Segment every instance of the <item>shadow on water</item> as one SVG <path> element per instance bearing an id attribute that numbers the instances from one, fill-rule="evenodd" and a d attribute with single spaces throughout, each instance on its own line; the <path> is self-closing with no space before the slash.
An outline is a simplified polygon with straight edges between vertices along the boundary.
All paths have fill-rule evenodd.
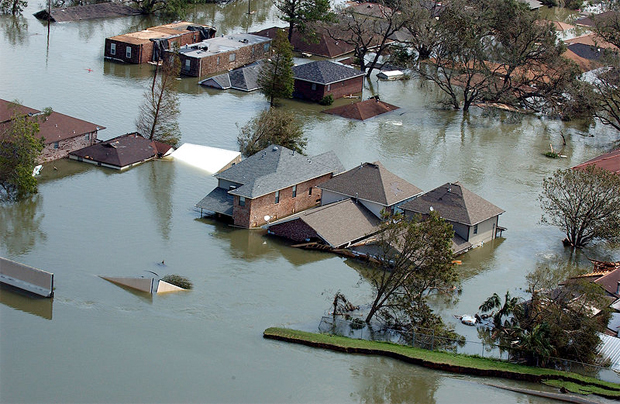
<path id="1" fill-rule="evenodd" d="M 28 293 L 12 286 L 0 283 L 0 303 L 23 312 L 32 314 L 48 320 L 52 320 L 53 304 L 53 298 L 45 298 Z"/>
<path id="2" fill-rule="evenodd" d="M 16 16 L 8 16 L 0 17 L 0 26 L 6 39 L 8 40 L 11 45 L 27 45 L 29 40 L 28 25 L 27 19 L 20 15 Z"/>
<path id="3" fill-rule="evenodd" d="M 142 301 L 146 303 L 153 304 L 153 294 L 145 292 L 140 291 L 136 289 L 115 283 L 102 278 L 100 280 L 114 286 L 122 289 L 137 297 Z"/>
<path id="4" fill-rule="evenodd" d="M 152 207 L 154 211 L 154 215 L 157 222 L 157 226 L 164 240 L 169 240 L 172 227 L 173 209 L 173 193 L 175 181 L 175 166 L 171 161 L 158 160 L 146 162 L 148 166 L 139 171 L 139 175 L 146 178 L 140 182 L 144 192 L 145 198 Z"/>
<path id="5" fill-rule="evenodd" d="M 47 240 L 47 234 L 41 230 L 41 224 L 45 215 L 42 211 L 42 196 L 37 194 L 19 203 L 5 203 L 0 206 L 0 243 L 8 254 L 10 256 L 17 256 L 25 254 L 33 250 L 38 244 L 43 243 Z"/>

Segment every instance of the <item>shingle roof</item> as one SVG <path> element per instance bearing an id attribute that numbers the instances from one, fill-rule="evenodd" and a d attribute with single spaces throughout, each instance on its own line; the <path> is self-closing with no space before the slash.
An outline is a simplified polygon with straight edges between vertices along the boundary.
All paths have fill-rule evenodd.
<path id="1" fill-rule="evenodd" d="M 618 149 L 613 151 L 599 156 L 578 165 L 574 167 L 579 169 L 587 167 L 593 165 L 598 167 L 612 172 L 620 175 L 620 149 Z"/>
<path id="2" fill-rule="evenodd" d="M 310 31 L 316 35 L 316 41 L 306 38 L 296 30 L 293 31 L 291 43 L 296 51 L 312 54 L 329 58 L 337 57 L 354 51 L 354 46 L 346 43 L 345 41 L 339 41 L 330 37 L 325 28 L 319 26 L 311 25 Z M 254 33 L 256 35 L 274 39 L 278 30 L 288 31 L 287 29 L 275 27 L 271 27 Z M 340 33 L 334 33 L 334 37 L 340 35 Z M 376 40 L 374 44 L 379 44 Z M 334 27 L 329 28 L 333 31 Z"/>
<path id="3" fill-rule="evenodd" d="M 230 78 L 229 73 L 226 73 L 214 76 L 201 81 L 198 83 L 205 86 L 224 90 L 231 88 L 231 82 Z"/>
<path id="4" fill-rule="evenodd" d="M 352 199 L 347 199 L 331 204 L 304 211 L 296 215 L 293 220 L 300 220 L 307 224 L 319 237 L 332 247 L 337 248 L 375 233 L 379 231 L 380 221 L 375 215 L 362 205 L 353 201 Z M 278 222 L 269 228 L 272 233 L 278 235 Z M 292 220 L 287 220 L 284 225 Z"/>
<path id="5" fill-rule="evenodd" d="M 169 146 L 151 141 L 136 133 L 130 133 L 71 152 L 71 155 L 121 168 L 152 158 L 159 152 L 164 153 L 171 147 Z"/>
<path id="6" fill-rule="evenodd" d="M 259 89 L 258 82 L 258 76 L 263 64 L 262 60 L 248 65 L 234 70 L 229 73 L 231 85 L 232 88 L 243 91 L 253 91 Z"/>
<path id="7" fill-rule="evenodd" d="M 365 74 L 359 70 L 326 60 L 320 60 L 293 67 L 294 79 L 325 85 L 362 76 Z"/>
<path id="8" fill-rule="evenodd" d="M 342 164 L 333 151 L 328 152 L 312 157 L 302 155 L 284 147 L 272 145 L 255 154 L 226 170 L 216 175 L 216 178 L 234 182 L 242 185 L 233 190 L 229 191 L 230 194 L 242 196 L 248 198 L 255 198 L 324 175 L 332 173 L 336 174 L 344 171 Z"/>
<path id="9" fill-rule="evenodd" d="M 394 174 L 388 170 L 379 162 L 373 163 L 365 163 L 336 176 L 328 181 L 319 186 L 321 189 L 372 202 L 385 206 L 390 206 L 419 194 L 422 190 Z"/>
<path id="10" fill-rule="evenodd" d="M 55 8 L 51 10 L 50 16 L 50 20 L 57 22 L 75 21 L 100 18 L 106 18 L 122 16 L 139 15 L 141 14 L 140 10 L 125 4 L 113 2 L 107 2 L 105 3 L 91 4 L 62 8 Z M 48 20 L 48 11 L 45 9 L 33 14 L 37 19 Z"/>
<path id="11" fill-rule="evenodd" d="M 445 184 L 401 205 L 402 209 L 416 213 L 423 214 L 427 214 L 431 209 L 437 212 L 440 216 L 446 220 L 472 226 L 490 218 L 497 216 L 505 212 L 503 210 L 470 191 L 463 187 L 459 182 Z"/>
<path id="12" fill-rule="evenodd" d="M 213 212 L 218 213 L 229 216 L 233 216 L 233 197 L 229 195 L 227 190 L 222 188 L 216 187 L 206 196 L 200 201 L 196 205 L 196 207 L 207 210 Z"/>
<path id="13" fill-rule="evenodd" d="M 6 100 L 0 99 L 0 123 L 7 121 L 13 118 L 14 114 L 22 115 L 35 114 L 40 112 L 38 110 L 11 102 Z"/>
<path id="14" fill-rule="evenodd" d="M 365 120 L 384 113 L 399 109 L 399 107 L 374 99 L 371 99 L 363 101 L 345 105 L 322 111 L 323 112 L 329 114 L 341 116 L 350 119 Z"/>

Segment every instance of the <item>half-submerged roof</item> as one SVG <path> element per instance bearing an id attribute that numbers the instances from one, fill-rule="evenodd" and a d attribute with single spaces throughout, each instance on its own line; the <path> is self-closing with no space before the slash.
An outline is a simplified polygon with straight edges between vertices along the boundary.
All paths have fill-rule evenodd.
<path id="1" fill-rule="evenodd" d="M 199 82 L 202 85 L 219 89 L 234 89 L 249 92 L 259 89 L 258 82 L 258 76 L 264 62 L 262 61 L 258 61 L 251 64 L 238 68 L 226 73 L 214 76 Z"/>
<path id="2" fill-rule="evenodd" d="M 17 103 L 1 99 L 0 100 L 0 123 L 9 121 L 16 115 L 22 116 L 27 115 L 31 115 L 35 114 L 40 113 L 40 111 Z"/>
<path id="3" fill-rule="evenodd" d="M 269 227 L 270 230 L 273 234 L 278 235 L 278 225 L 285 226 L 295 220 L 300 220 L 310 227 L 319 237 L 332 247 L 337 248 L 362 239 L 378 232 L 380 225 L 380 220 L 375 215 L 362 205 L 348 198 L 344 200 L 327 205 L 304 211 L 297 215 L 291 220 L 285 220 L 280 223 L 276 223 Z"/>
<path id="4" fill-rule="evenodd" d="M 228 169 L 216 174 L 216 178 L 240 184 L 236 189 L 229 191 L 230 194 L 251 198 L 262 196 L 330 173 L 336 174 L 344 171 L 342 164 L 333 151 L 311 157 L 300 154 L 282 146 L 272 145 L 253 155 Z"/>
<path id="5" fill-rule="evenodd" d="M 318 186 L 322 189 L 351 197 L 376 203 L 385 206 L 390 206 L 411 198 L 421 193 L 421 189 L 394 174 L 388 170 L 379 162 L 372 163 L 364 163 L 337 176 Z"/>
<path id="6" fill-rule="evenodd" d="M 122 3 L 114 2 L 107 2 L 105 3 L 91 4 L 62 8 L 53 8 L 49 14 L 47 8 L 34 14 L 35 17 L 42 20 L 49 20 L 53 22 L 60 22 L 75 21 L 102 18 L 107 18 L 123 16 L 139 15 L 142 13 L 138 9 Z"/>
<path id="7" fill-rule="evenodd" d="M 322 111 L 323 112 L 328 114 L 337 115 L 348 119 L 365 120 L 384 113 L 399 109 L 399 107 L 389 104 L 374 98 L 368 100 L 340 106 Z"/>
<path id="8" fill-rule="evenodd" d="M 323 85 L 326 85 L 358 77 L 364 76 L 364 73 L 354 68 L 337 63 L 325 60 L 321 60 L 299 65 L 293 67 L 294 78 L 300 80 Z"/>
<path id="9" fill-rule="evenodd" d="M 354 46 L 346 43 L 345 41 L 339 41 L 331 37 L 325 28 L 311 23 L 309 31 L 315 34 L 315 38 L 306 38 L 296 30 L 293 31 L 291 43 L 296 51 L 331 58 L 341 56 L 350 53 L 354 50 Z M 275 38 L 276 32 L 279 30 L 289 33 L 287 28 L 272 27 L 253 33 L 256 35 L 271 38 Z M 333 36 L 340 36 L 340 31 Z M 336 29 L 335 27 L 330 27 L 330 31 Z"/>
<path id="10" fill-rule="evenodd" d="M 149 159 L 159 154 L 165 154 L 171 147 L 162 143 L 148 140 L 137 133 L 130 133 L 109 140 L 92 145 L 70 153 L 70 155 L 78 157 L 111 166 L 121 169 Z"/>
<path id="11" fill-rule="evenodd" d="M 620 149 L 618 149 L 607 153 L 603 154 L 599 156 L 580 164 L 574 167 L 576 169 L 583 169 L 589 166 L 596 166 L 602 169 L 604 169 L 620 175 Z"/>
<path id="12" fill-rule="evenodd" d="M 440 216 L 446 220 L 471 226 L 475 225 L 488 219 L 504 213 L 503 210 L 462 186 L 458 181 L 454 183 L 447 183 L 427 192 L 416 198 L 401 205 L 402 209 L 420 214 L 427 214 L 431 211 L 436 211 Z"/>

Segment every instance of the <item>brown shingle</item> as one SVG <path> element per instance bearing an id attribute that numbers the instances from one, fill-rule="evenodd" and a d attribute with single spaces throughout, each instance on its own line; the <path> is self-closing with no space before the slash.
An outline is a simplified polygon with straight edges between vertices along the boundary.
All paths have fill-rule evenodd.
<path id="1" fill-rule="evenodd" d="M 618 149 L 613 151 L 599 156 L 578 165 L 573 168 L 577 169 L 583 169 L 589 166 L 593 165 L 620 175 L 620 149 Z"/>
<path id="2" fill-rule="evenodd" d="M 365 120 L 384 113 L 399 109 L 399 107 L 374 99 L 369 99 L 369 100 L 358 102 L 337 107 L 323 111 L 324 113 L 341 116 L 348 119 Z"/>

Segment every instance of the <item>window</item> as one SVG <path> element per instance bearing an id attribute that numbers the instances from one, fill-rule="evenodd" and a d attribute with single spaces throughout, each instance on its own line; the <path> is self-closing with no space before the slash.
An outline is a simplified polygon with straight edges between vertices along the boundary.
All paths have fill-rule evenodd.
<path id="1" fill-rule="evenodd" d="M 189 71 L 191 67 L 191 60 L 187 59 L 185 61 L 185 70 Z"/>
<path id="2" fill-rule="evenodd" d="M 110 54 L 114 56 L 115 54 L 116 56 L 116 45 L 115 43 L 111 43 L 110 46 Z"/>
<path id="3" fill-rule="evenodd" d="M 219 65 L 220 63 L 220 57 L 218 56 L 216 60 L 216 64 Z"/>
<path id="4" fill-rule="evenodd" d="M 476 225 L 478 224 L 474 225 L 473 232 L 473 234 L 478 234 L 478 225 Z"/>
<path id="5" fill-rule="evenodd" d="M 240 196 L 239 199 L 239 206 L 245 206 L 245 197 Z"/>
<path id="6" fill-rule="evenodd" d="M 236 59 L 236 55 L 235 53 L 231 53 L 229 56 L 229 60 L 230 62 L 234 62 Z"/>
<path id="7" fill-rule="evenodd" d="M 86 134 L 85 136 L 85 140 L 88 140 L 86 141 L 90 140 L 90 134 Z"/>
<path id="8" fill-rule="evenodd" d="M 128 46 L 127 48 L 126 46 L 126 57 L 127 59 L 131 59 L 132 55 L 132 48 Z"/>
<path id="9" fill-rule="evenodd" d="M 276 191 L 275 194 L 275 203 L 278 204 L 280 199 L 280 191 Z"/>
<path id="10" fill-rule="evenodd" d="M 309 191 L 308 195 L 311 196 L 312 194 L 312 187 L 309 187 Z"/>
<path id="11" fill-rule="evenodd" d="M 59 147 L 59 142 L 54 142 L 53 145 L 54 149 L 58 149 Z"/>
<path id="12" fill-rule="evenodd" d="M 295 198 L 297 193 L 297 185 L 294 185 L 292 188 L 292 197 Z"/>
<path id="13" fill-rule="evenodd" d="M 331 89 L 331 84 L 328 84 L 327 89 L 327 91 L 330 91 Z"/>
<path id="14" fill-rule="evenodd" d="M 311 88 L 313 91 L 316 90 L 316 83 L 312 83 L 312 87 Z"/>
<path id="15" fill-rule="evenodd" d="M 265 43 L 264 46 L 264 52 L 265 52 L 269 51 L 270 47 L 270 43 Z"/>

